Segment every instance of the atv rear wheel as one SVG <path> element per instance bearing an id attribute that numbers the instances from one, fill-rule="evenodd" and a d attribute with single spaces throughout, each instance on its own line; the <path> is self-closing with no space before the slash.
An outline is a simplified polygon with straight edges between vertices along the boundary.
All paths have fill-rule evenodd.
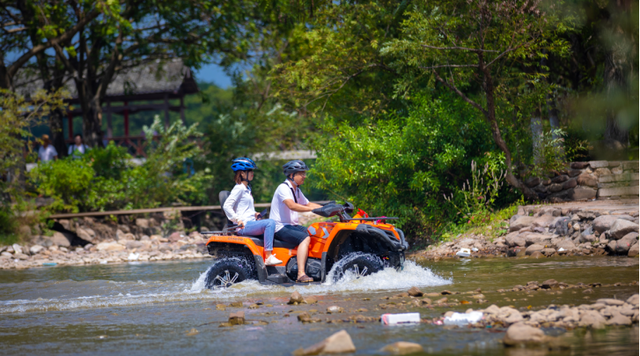
<path id="1" fill-rule="evenodd" d="M 334 265 L 333 281 L 335 282 L 343 278 L 345 274 L 351 272 L 358 278 L 363 277 L 380 271 L 385 267 L 382 261 L 377 255 L 355 252 L 357 253 L 352 253 L 345 256 Z"/>
<path id="2" fill-rule="evenodd" d="M 233 257 L 229 258 L 223 258 L 218 260 L 208 269 L 205 281 L 205 286 L 209 289 L 229 288 L 235 284 L 254 277 L 250 263 L 242 258 Z"/>

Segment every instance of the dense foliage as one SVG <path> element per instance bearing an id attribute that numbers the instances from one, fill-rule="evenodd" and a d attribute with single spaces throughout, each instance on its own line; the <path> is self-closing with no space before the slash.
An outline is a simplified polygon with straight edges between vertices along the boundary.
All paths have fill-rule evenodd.
<path id="1" fill-rule="evenodd" d="M 124 148 L 111 144 L 104 148 L 94 148 L 79 159 L 67 158 L 41 164 L 30 172 L 30 179 L 37 193 L 55 199 L 48 209 L 55 212 L 101 211 L 124 209 L 132 209 L 165 206 L 178 202 L 197 205 L 204 203 L 206 184 L 211 178 L 206 170 L 192 174 L 184 164 L 201 152 L 193 139 L 201 135 L 193 124 L 189 129 L 177 121 L 166 130 L 158 117 L 154 124 L 144 129 L 150 144 L 148 158 L 141 164 L 136 163 Z"/>

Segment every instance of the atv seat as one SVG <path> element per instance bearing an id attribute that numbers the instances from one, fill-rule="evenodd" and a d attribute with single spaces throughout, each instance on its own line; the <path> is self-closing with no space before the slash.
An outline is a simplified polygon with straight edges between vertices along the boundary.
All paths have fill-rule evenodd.
<path id="1" fill-rule="evenodd" d="M 297 248 L 298 245 L 274 239 L 273 243 L 273 247 L 276 248 L 280 248 L 293 249 Z M 264 241 L 263 237 L 247 236 L 242 236 L 245 237 L 250 238 L 257 246 L 264 247 Z"/>

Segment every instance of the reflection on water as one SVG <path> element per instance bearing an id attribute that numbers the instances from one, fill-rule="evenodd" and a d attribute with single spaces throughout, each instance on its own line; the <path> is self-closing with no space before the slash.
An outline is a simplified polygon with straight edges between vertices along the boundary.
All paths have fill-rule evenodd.
<path id="1" fill-rule="evenodd" d="M 295 317 L 283 317 L 290 309 L 314 308 L 321 311 L 333 304 L 344 306 L 349 313 L 363 307 L 369 310 L 364 315 L 379 316 L 381 312 L 375 310 L 381 296 L 418 285 L 425 292 L 439 291 L 443 288 L 463 292 L 481 288 L 485 291 L 507 288 L 533 280 L 543 281 L 552 278 L 569 283 L 627 283 L 638 280 L 638 259 L 595 257 L 535 260 L 525 259 L 482 259 L 448 260 L 435 263 L 422 261 L 407 263 L 401 273 L 391 269 L 360 279 L 346 279 L 337 283 L 289 288 L 259 285 L 256 281 L 243 282 L 227 290 L 209 291 L 203 287 L 204 273 L 212 261 L 157 263 L 48 268 L 0 272 L 0 354 L 44 353 L 49 354 L 83 353 L 100 354 L 182 354 L 205 353 L 241 355 L 258 354 L 288 355 L 296 348 L 309 345 L 341 329 L 348 329 L 360 354 L 377 354 L 384 345 L 400 340 L 418 342 L 433 354 L 491 355 L 496 354 L 520 355 L 528 350 L 505 350 L 499 343 L 504 334 L 472 329 L 447 330 L 431 325 L 392 328 L 374 324 L 300 324 Z M 638 354 L 638 328 L 634 327 L 589 333 L 575 339 L 571 350 L 556 354 Z M 483 292 L 492 304 L 521 306 L 591 302 L 600 297 L 624 297 L 637 292 L 637 287 L 596 288 L 594 294 L 587 296 L 569 291 L 554 295 L 541 293 L 531 298 L 524 293 L 499 294 Z M 216 311 L 215 304 L 241 300 L 247 305 L 259 300 L 274 307 L 246 310 L 248 320 L 266 320 L 269 325 L 219 328 L 217 324 L 227 320 L 229 311 Z M 284 304 L 293 289 L 305 295 L 316 295 L 320 301 L 319 305 L 294 307 Z M 439 316 L 444 310 L 417 309 L 423 318 Z M 201 333 L 192 337 L 185 337 L 185 331 L 196 327 Z M 265 317 L 265 311 L 276 314 Z"/>

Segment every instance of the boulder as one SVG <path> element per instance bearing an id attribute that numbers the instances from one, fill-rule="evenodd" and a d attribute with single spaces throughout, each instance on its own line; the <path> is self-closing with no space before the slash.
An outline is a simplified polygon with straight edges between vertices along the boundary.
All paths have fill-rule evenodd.
<path id="1" fill-rule="evenodd" d="M 571 168 L 576 169 L 583 169 L 589 167 L 589 162 L 572 162 L 570 165 Z"/>
<path id="2" fill-rule="evenodd" d="M 547 279 L 549 280 L 545 280 L 540 286 L 544 289 L 551 289 L 556 287 L 559 283 L 554 279 Z"/>
<path id="3" fill-rule="evenodd" d="M 138 249 L 143 248 L 146 246 L 143 242 L 139 241 L 127 241 L 125 245 L 127 249 Z"/>
<path id="4" fill-rule="evenodd" d="M 92 229 L 88 228 L 77 227 L 76 233 L 78 236 L 80 238 L 91 243 L 94 243 L 95 233 Z"/>
<path id="5" fill-rule="evenodd" d="M 541 181 L 540 178 L 536 177 L 531 177 L 525 180 L 525 185 L 530 188 L 532 188 L 540 184 Z"/>
<path id="6" fill-rule="evenodd" d="M 638 232 L 639 228 L 638 224 L 624 219 L 619 219 L 614 222 L 609 231 L 610 238 L 617 240 L 632 232 Z"/>
<path id="7" fill-rule="evenodd" d="M 627 254 L 630 257 L 635 257 L 639 255 L 639 249 L 640 247 L 638 243 L 634 244 L 636 245 L 631 246 Z"/>
<path id="8" fill-rule="evenodd" d="M 626 300 L 626 303 L 630 304 L 636 307 L 640 304 L 640 298 L 639 294 L 634 294 Z"/>
<path id="9" fill-rule="evenodd" d="M 632 323 L 632 319 L 616 311 L 612 313 L 612 317 L 610 318 L 606 321 L 606 325 L 615 326 L 620 326 L 631 325 Z"/>
<path id="10" fill-rule="evenodd" d="M 577 325 L 583 327 L 588 327 L 596 329 L 600 329 L 605 327 L 606 320 L 601 314 L 594 310 L 583 310 Z"/>
<path id="11" fill-rule="evenodd" d="M 150 227 L 150 223 L 149 219 L 137 218 L 139 219 L 135 219 L 135 225 L 141 228 L 148 228 Z"/>
<path id="12" fill-rule="evenodd" d="M 425 352 L 423 348 L 420 344 L 402 341 L 401 341 L 388 345 L 382 348 L 381 351 L 393 354 L 394 355 L 403 355 L 421 352 Z"/>
<path id="13" fill-rule="evenodd" d="M 326 309 L 328 314 L 335 314 L 342 313 L 344 312 L 344 308 L 337 306 L 331 306 Z"/>
<path id="14" fill-rule="evenodd" d="M 521 229 L 529 226 L 534 222 L 535 218 L 533 217 L 525 216 L 521 216 L 523 217 L 520 217 L 510 224 L 509 232 L 510 231 L 517 231 Z"/>
<path id="15" fill-rule="evenodd" d="M 505 237 L 505 241 L 509 247 L 516 247 L 514 246 L 525 247 L 526 245 L 526 240 L 524 235 L 519 235 L 516 233 L 510 233 Z"/>
<path id="16" fill-rule="evenodd" d="M 52 245 L 64 247 L 69 247 L 71 246 L 70 241 L 65 235 L 59 232 L 54 232 L 52 237 L 50 239 Z"/>
<path id="17" fill-rule="evenodd" d="M 601 215 L 593 220 L 592 225 L 593 223 L 593 228 L 596 232 L 600 234 L 610 229 L 614 222 L 619 219 L 617 216 L 611 215 Z"/>
<path id="18" fill-rule="evenodd" d="M 352 353 L 356 351 L 356 349 L 350 336 L 345 329 L 338 332 L 330 336 L 326 339 L 316 344 L 306 348 L 301 348 L 293 352 L 293 356 L 301 356 L 312 355 L 327 354 Z"/>
<path id="19" fill-rule="evenodd" d="M 547 190 L 550 192 L 555 193 L 559 192 L 563 190 L 563 184 L 555 183 L 548 185 Z"/>
<path id="20" fill-rule="evenodd" d="M 418 288 L 414 286 L 410 288 L 408 292 L 409 296 L 418 297 L 420 297 L 424 295 L 424 293 Z"/>
<path id="21" fill-rule="evenodd" d="M 557 219 L 553 216 L 549 214 L 545 214 L 543 215 L 538 217 L 534 219 L 531 225 L 538 227 L 547 227 L 553 222 Z"/>
<path id="22" fill-rule="evenodd" d="M 565 175 L 560 175 L 558 176 L 557 176 L 552 179 L 551 178 L 552 183 L 561 183 L 566 182 L 569 178 Z"/>
<path id="23" fill-rule="evenodd" d="M 12 247 L 14 251 L 15 254 L 22 254 L 23 252 L 23 251 L 22 247 L 18 244 L 13 244 Z"/>
<path id="24" fill-rule="evenodd" d="M 539 244 L 544 245 L 548 243 L 550 243 L 552 237 L 553 236 L 549 235 L 534 233 L 530 233 L 525 235 L 525 239 L 526 243 L 527 246 L 535 244 Z"/>
<path id="25" fill-rule="evenodd" d="M 615 253 L 621 255 L 627 255 L 629 251 L 632 246 L 638 243 L 638 233 L 633 232 L 626 235 L 618 241 L 611 240 L 616 242 Z"/>
<path id="26" fill-rule="evenodd" d="M 580 170 L 576 169 L 572 169 L 571 171 L 570 169 L 568 173 L 569 177 L 574 177 L 578 176 L 583 172 Z"/>
<path id="27" fill-rule="evenodd" d="M 587 173 L 583 173 L 576 178 L 577 184 L 584 186 L 593 187 L 597 187 L 598 181 L 598 179 L 592 175 Z"/>
<path id="28" fill-rule="evenodd" d="M 547 256 L 551 256 L 555 254 L 556 252 L 557 251 L 553 248 L 545 248 L 540 251 L 543 255 Z"/>
<path id="29" fill-rule="evenodd" d="M 576 179 L 571 179 L 562 184 L 562 189 L 565 190 L 576 187 L 577 186 L 577 182 Z"/>
<path id="30" fill-rule="evenodd" d="M 125 246 L 116 242 L 103 242 L 96 245 L 96 250 L 99 251 L 112 252 L 119 251 L 123 251 L 127 248 Z"/>
<path id="31" fill-rule="evenodd" d="M 304 302 L 304 299 L 299 292 L 295 291 L 291 294 L 288 304 L 300 304 Z"/>
<path id="32" fill-rule="evenodd" d="M 34 245 L 29 249 L 30 253 L 34 255 L 40 252 L 45 249 L 43 246 L 39 245 Z"/>
<path id="33" fill-rule="evenodd" d="M 559 251 L 561 248 L 565 250 L 562 252 L 567 252 L 572 251 L 576 249 L 576 247 L 573 241 L 569 239 L 568 239 L 561 241 L 555 245 Z"/>
<path id="34" fill-rule="evenodd" d="M 304 298 L 304 302 L 307 304 L 313 304 L 318 303 L 318 299 L 317 298 L 313 296 L 309 296 L 309 297 Z"/>
<path id="35" fill-rule="evenodd" d="M 241 325 L 245 323 L 245 315 L 244 311 L 236 311 L 238 312 L 234 312 L 230 313 L 228 321 L 231 325 Z"/>
<path id="36" fill-rule="evenodd" d="M 526 255 L 531 255 L 535 252 L 541 252 L 545 247 L 544 245 L 538 244 L 534 244 L 527 247 L 526 252 L 525 250 Z"/>
<path id="37" fill-rule="evenodd" d="M 565 235 L 568 233 L 569 229 L 568 225 L 571 220 L 571 218 L 567 216 L 563 216 L 561 217 L 557 217 L 554 221 L 550 226 L 550 229 L 552 229 L 559 235 Z"/>
<path id="38" fill-rule="evenodd" d="M 536 345 L 544 343 L 548 340 L 544 333 L 541 329 L 526 325 L 523 323 L 515 323 L 508 328 L 503 341 L 506 346 L 520 347 L 532 345 Z"/>
<path id="39" fill-rule="evenodd" d="M 595 189 L 587 187 L 582 186 L 578 186 L 567 191 L 567 195 L 570 199 L 575 201 L 579 200 L 594 199 L 596 196 L 597 191 Z"/>

